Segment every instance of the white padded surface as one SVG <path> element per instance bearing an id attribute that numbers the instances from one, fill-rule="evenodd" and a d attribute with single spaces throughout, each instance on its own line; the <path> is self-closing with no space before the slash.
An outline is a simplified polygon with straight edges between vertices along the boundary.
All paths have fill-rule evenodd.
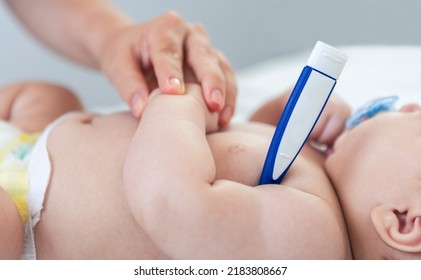
<path id="1" fill-rule="evenodd" d="M 349 58 L 335 89 L 335 93 L 343 98 L 354 108 L 363 104 L 373 98 L 390 95 L 398 95 L 400 98 L 398 106 L 409 102 L 416 102 L 421 103 L 421 47 L 413 46 L 391 46 L 374 45 L 370 46 L 334 46 L 346 54 Z M 286 57 L 278 57 L 241 70 L 237 74 L 239 85 L 239 94 L 237 112 L 235 120 L 240 121 L 246 120 L 253 111 L 262 103 L 294 85 L 311 51 Z"/>

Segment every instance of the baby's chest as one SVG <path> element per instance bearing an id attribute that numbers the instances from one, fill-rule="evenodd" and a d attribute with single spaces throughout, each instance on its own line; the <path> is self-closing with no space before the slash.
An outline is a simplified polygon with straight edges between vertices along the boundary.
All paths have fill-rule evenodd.
<path id="1" fill-rule="evenodd" d="M 256 126 L 257 125 L 237 128 L 226 132 L 216 133 L 208 136 L 208 142 L 213 155 L 216 167 L 216 179 L 226 179 L 253 186 L 258 185 L 264 163 L 273 134 L 273 130 L 266 127 Z M 309 160 L 310 158 L 322 156 L 312 148 L 304 146 L 303 149 L 292 165 L 287 175 L 282 183 L 301 189 L 305 189 L 306 192 L 313 192 L 308 189 L 319 185 L 314 183 L 315 178 L 322 178 L 325 182 L 325 176 L 322 166 L 317 164 L 315 160 Z"/>
<path id="2" fill-rule="evenodd" d="M 258 184 L 259 179 L 270 141 L 270 138 L 260 135 L 237 131 L 232 132 L 217 133 L 208 136 L 208 140 L 214 159 L 216 167 L 216 179 L 226 179 L 253 186 Z"/>

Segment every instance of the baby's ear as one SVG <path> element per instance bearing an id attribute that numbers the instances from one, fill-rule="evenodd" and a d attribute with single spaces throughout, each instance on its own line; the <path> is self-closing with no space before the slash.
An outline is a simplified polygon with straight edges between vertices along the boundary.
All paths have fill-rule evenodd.
<path id="1" fill-rule="evenodd" d="M 406 209 L 400 209 L 382 204 L 373 208 L 370 214 L 371 221 L 379 237 L 389 246 L 397 250 L 410 253 L 414 253 L 421 252 L 421 209 L 417 209 L 409 207 Z"/>

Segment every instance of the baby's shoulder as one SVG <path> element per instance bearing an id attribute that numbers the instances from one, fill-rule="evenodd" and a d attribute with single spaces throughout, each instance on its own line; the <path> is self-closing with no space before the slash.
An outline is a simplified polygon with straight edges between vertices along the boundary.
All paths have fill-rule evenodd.
<path id="1" fill-rule="evenodd" d="M 331 181 L 325 171 L 324 164 L 325 159 L 323 154 L 311 147 L 310 145 L 306 144 L 302 149 L 281 184 L 285 185 L 318 198 L 328 203 L 333 209 L 340 209 L 337 196 Z"/>
<path id="2" fill-rule="evenodd" d="M 341 259 L 349 257 L 349 248 L 346 227 L 338 204 L 333 203 L 318 193 L 308 189 L 293 187 L 290 185 L 282 184 L 278 186 L 271 185 L 267 186 L 259 186 L 260 194 L 256 194 L 259 198 L 261 207 L 260 212 L 262 218 L 261 227 L 264 228 L 264 240 L 271 240 L 272 247 L 269 250 L 275 254 L 277 258 L 283 258 L 294 259 L 298 258 L 315 259 Z"/>

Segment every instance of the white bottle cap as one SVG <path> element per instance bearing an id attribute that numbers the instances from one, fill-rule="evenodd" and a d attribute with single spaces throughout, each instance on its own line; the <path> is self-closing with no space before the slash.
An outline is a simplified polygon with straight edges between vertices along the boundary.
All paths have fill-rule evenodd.
<path id="1" fill-rule="evenodd" d="M 348 58 L 347 56 L 340 52 L 335 48 L 320 41 L 318 41 L 315 46 L 308 60 L 307 65 L 325 74 L 334 78 L 334 79 L 338 79 L 346 62 Z"/>

